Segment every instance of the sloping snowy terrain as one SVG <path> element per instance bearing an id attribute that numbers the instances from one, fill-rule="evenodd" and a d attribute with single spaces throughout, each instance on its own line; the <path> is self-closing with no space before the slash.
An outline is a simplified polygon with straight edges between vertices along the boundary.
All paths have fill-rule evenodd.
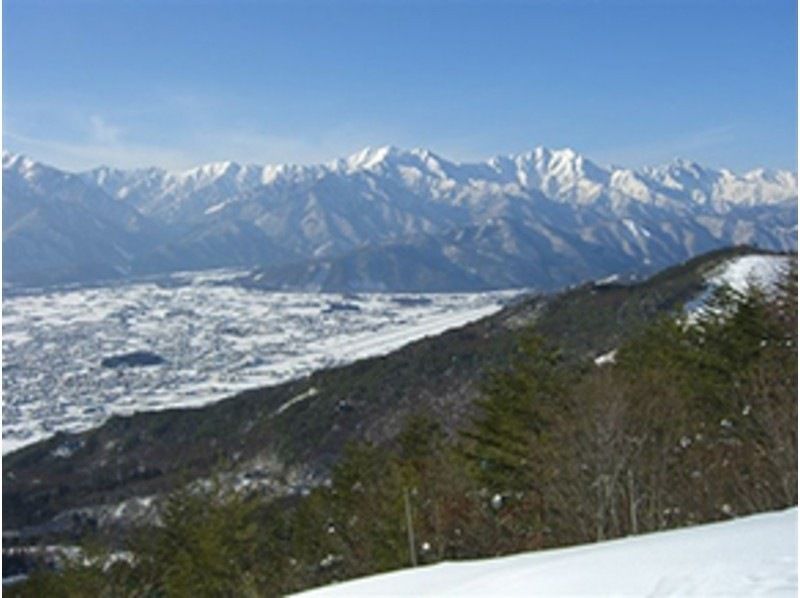
<path id="1" fill-rule="evenodd" d="M 726 286 L 738 293 L 745 293 L 749 287 L 755 287 L 766 293 L 774 292 L 783 275 L 791 269 L 792 258 L 785 255 L 746 255 L 733 258 L 721 264 L 706 274 L 707 288 L 701 295 L 687 304 L 685 309 L 690 321 L 694 321 L 697 314 L 707 308 L 707 302 L 715 291 L 721 287 Z"/>
<path id="2" fill-rule="evenodd" d="M 754 286 L 768 292 L 772 290 L 790 266 L 789 258 L 785 256 L 767 255 L 748 255 L 735 258 L 727 262 L 712 272 L 708 278 L 711 286 L 716 287 L 727 285 L 737 292 L 744 292 L 750 286 Z"/>
<path id="3" fill-rule="evenodd" d="M 412 341 L 481 318 L 499 309 L 504 300 L 517 293 L 413 295 L 402 294 L 356 295 L 266 293 L 224 283 L 240 274 L 234 271 L 175 274 L 162 284 L 145 282 L 3 297 L 3 452 L 7 452 L 60 431 L 78 431 L 101 423 L 111 415 L 183 406 L 196 406 L 224 398 L 244 389 L 283 382 L 323 368 L 389 352 Z M 134 351 L 151 351 L 166 360 L 164 364 L 147 367 L 102 368 L 102 359 Z"/>
<path id="4" fill-rule="evenodd" d="M 408 596 L 669 596 L 796 596 L 798 591 L 797 572 L 797 508 L 786 511 L 755 515 L 736 520 L 576 547 L 544 551 L 488 560 L 447 563 L 381 575 L 324 587 L 301 594 L 305 597 Z"/>

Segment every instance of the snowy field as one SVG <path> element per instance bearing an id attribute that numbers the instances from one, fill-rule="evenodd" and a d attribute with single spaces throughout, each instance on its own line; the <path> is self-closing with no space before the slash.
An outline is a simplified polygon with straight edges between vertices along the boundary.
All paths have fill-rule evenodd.
<path id="1" fill-rule="evenodd" d="M 111 415 L 179 406 L 195 406 L 221 399 L 239 390 L 286 381 L 322 368 L 388 352 L 419 338 L 465 324 L 497 311 L 514 293 L 410 295 L 406 294 L 354 295 L 267 293 L 225 283 L 241 273 L 225 271 L 208 273 L 177 274 L 159 283 L 146 282 L 3 297 L 3 449 L 4 453 L 60 431 L 76 431 L 99 424 Z M 165 364 L 147 367 L 105 368 L 100 365 L 103 358 L 138 350 L 150 351 L 164 358 Z"/>
<path id="2" fill-rule="evenodd" d="M 640 536 L 579 547 L 544 551 L 488 560 L 447 563 L 366 578 L 325 587 L 301 594 L 305 597 L 416 596 L 548 596 L 761 596 L 784 597 L 797 596 L 797 508 L 753 516 L 732 521 Z"/>

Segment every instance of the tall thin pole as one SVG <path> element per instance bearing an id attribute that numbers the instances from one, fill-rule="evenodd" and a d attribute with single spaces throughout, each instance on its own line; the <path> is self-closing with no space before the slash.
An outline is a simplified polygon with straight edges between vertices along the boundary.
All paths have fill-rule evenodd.
<path id="1" fill-rule="evenodd" d="M 404 497 L 405 513 L 410 557 L 412 566 L 417 567 L 417 558 L 413 525 L 411 514 L 411 507 L 408 488 L 404 488 Z"/>

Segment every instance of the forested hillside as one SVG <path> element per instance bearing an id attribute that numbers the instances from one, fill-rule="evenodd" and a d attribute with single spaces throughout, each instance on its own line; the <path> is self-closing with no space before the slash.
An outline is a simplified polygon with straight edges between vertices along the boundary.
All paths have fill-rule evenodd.
<path id="1" fill-rule="evenodd" d="M 140 510 L 135 500 L 127 507 L 120 502 L 157 497 L 186 482 L 222 471 L 234 483 L 256 484 L 280 494 L 301 492 L 325 479 L 348 441 L 368 441 L 379 445 L 392 441 L 408 414 L 427 410 L 452 439 L 469 418 L 487 373 L 510 362 L 520 335 L 531 326 L 563 351 L 564 359 L 581 367 L 610 351 L 661 314 L 682 310 L 684 305 L 706 292 L 709 274 L 734 258 L 754 252 L 748 248 L 736 248 L 704 255 L 640 283 L 590 283 L 558 294 L 529 296 L 489 318 L 411 344 L 388 355 L 322 371 L 286 384 L 247 391 L 214 405 L 196 409 L 174 409 L 112 418 L 100 428 L 77 434 L 61 434 L 4 456 L 3 503 L 4 531 L 12 530 L 25 538 L 92 528 L 131 519 Z"/>
<path id="2" fill-rule="evenodd" d="M 101 550 L 57 573 L 41 573 L 14 590 L 17 595 L 97 595 L 117 593 L 179 595 L 274 595 L 419 563 L 490 556 L 588 542 L 718 520 L 797 504 L 797 290 L 795 269 L 771 293 L 754 288 L 742 293 L 723 287 L 689 316 L 667 311 L 613 340 L 616 354 L 597 365 L 587 358 L 581 337 L 548 335 L 534 317 L 514 335 L 510 361 L 496 361 L 476 389 L 477 402 L 453 425 L 429 402 L 405 413 L 400 432 L 389 441 L 349 443 L 324 484 L 279 499 L 269 498 L 255 487 L 234 490 L 220 475 L 176 491 L 166 502 L 158 524 L 145 526 L 117 541 L 115 558 Z M 22 451 L 12 462 L 19 473 L 35 452 Z M 548 308 L 555 314 L 569 304 L 569 293 Z M 614 292 L 600 287 L 586 291 L 583 298 Z M 655 302 L 668 296 L 662 278 Z M 388 392 L 396 381 L 385 376 L 380 382 Z M 599 314 L 584 312 L 586 327 Z M 662 275 L 674 283 L 680 276 L 675 272 Z"/>

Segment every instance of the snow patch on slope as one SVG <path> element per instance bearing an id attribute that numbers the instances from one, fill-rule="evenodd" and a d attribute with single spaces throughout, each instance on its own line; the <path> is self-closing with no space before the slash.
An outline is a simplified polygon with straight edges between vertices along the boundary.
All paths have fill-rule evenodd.
<path id="1" fill-rule="evenodd" d="M 757 515 L 731 521 L 633 537 L 590 545 L 536 552 L 495 559 L 447 563 L 375 576 L 325 587 L 302 594 L 309 597 L 406 596 L 636 596 L 797 596 L 797 508 L 783 511 Z"/>
<path id="2" fill-rule="evenodd" d="M 279 415 L 294 405 L 299 403 L 309 398 L 311 398 L 317 395 L 319 391 L 314 387 L 310 387 L 306 392 L 301 393 L 282 404 L 275 412 L 273 416 Z"/>
<path id="3" fill-rule="evenodd" d="M 737 293 L 745 293 L 749 287 L 755 287 L 766 293 L 774 293 L 782 276 L 788 269 L 791 263 L 791 257 L 784 255 L 747 255 L 728 260 L 718 266 L 706 275 L 706 289 L 698 297 L 686 304 L 684 310 L 687 316 L 687 322 L 691 324 L 697 321 L 700 314 L 708 309 L 708 302 L 716 290 L 724 286 L 728 286 Z"/>
<path id="4" fill-rule="evenodd" d="M 601 366 L 610 364 L 614 364 L 616 361 L 617 348 L 612 350 L 599 356 L 594 359 L 594 363 L 598 366 Z"/>
<path id="5" fill-rule="evenodd" d="M 773 291 L 789 266 L 789 260 L 788 256 L 770 255 L 749 255 L 732 259 L 713 272 L 708 278 L 708 282 L 715 287 L 726 285 L 738 292 L 745 292 L 749 286 L 754 286 L 768 292 Z"/>

